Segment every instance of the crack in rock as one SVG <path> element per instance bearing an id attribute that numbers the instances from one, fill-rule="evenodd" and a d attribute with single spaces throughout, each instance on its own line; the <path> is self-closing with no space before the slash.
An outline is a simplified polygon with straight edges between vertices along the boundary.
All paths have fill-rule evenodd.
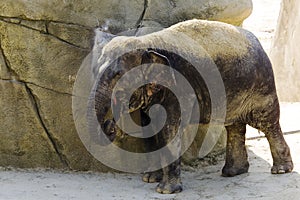
<path id="1" fill-rule="evenodd" d="M 32 82 L 26 82 L 20 81 L 23 82 L 25 84 L 33 85 L 42 89 L 48 90 L 48 91 L 63 95 L 73 96 L 74 95 L 69 93 L 58 91 L 53 89 L 38 85 Z"/>
<path id="2" fill-rule="evenodd" d="M 56 93 L 62 95 L 75 96 L 72 94 L 68 93 L 59 91 L 49 88 L 42 86 L 39 85 L 31 82 L 27 82 L 20 80 L 16 79 L 12 79 L 2 78 L 0 76 L 0 80 L 5 81 L 16 82 L 27 85 L 30 84 L 28 85 L 32 85 L 42 89 L 48 90 L 48 91 Z"/>
<path id="3" fill-rule="evenodd" d="M 36 31 L 42 34 L 47 35 L 56 39 L 62 42 L 72 46 L 76 48 L 78 48 L 82 50 L 89 50 L 89 48 L 84 47 L 77 45 L 55 35 L 50 33 L 48 28 L 50 23 L 55 21 L 39 20 L 31 20 L 19 18 L 7 17 L 0 16 L 0 21 L 4 21 L 3 22 L 12 24 L 20 26 L 31 30 Z M 76 24 L 66 23 L 60 22 L 56 22 L 54 23 L 59 23 L 67 25 L 71 25 L 80 27 L 84 27 L 84 26 Z M 39 24 L 43 23 L 43 28 L 39 28 L 36 26 L 32 25 L 32 22 L 41 23 Z M 88 27 L 86 27 L 84 28 L 88 28 L 92 30 L 92 28 Z"/>
<path id="4" fill-rule="evenodd" d="M 6 68 L 8 72 L 9 77 L 13 80 L 19 80 L 19 77 L 17 73 L 12 69 L 9 61 L 5 54 L 3 47 L 2 49 L 1 37 L 0 40 L 0 52 L 3 58 L 4 63 Z"/>
<path id="5" fill-rule="evenodd" d="M 0 54 L 2 55 L 4 62 L 6 68 L 9 74 L 9 78 L 1 78 L 0 76 L 0 80 L 9 81 L 16 81 L 26 85 L 26 84 L 30 84 L 43 89 L 56 93 L 60 94 L 65 95 L 73 96 L 74 95 L 69 93 L 58 91 L 53 89 L 38 85 L 38 84 L 31 82 L 22 81 L 19 75 L 11 68 L 10 63 L 8 59 L 5 54 L 4 50 L 1 45 L 1 39 L 0 41 Z"/>
<path id="6" fill-rule="evenodd" d="M 69 163 L 65 155 L 61 152 L 59 148 L 59 143 L 58 145 L 57 141 L 48 130 L 42 118 L 39 108 L 37 100 L 29 86 L 26 83 L 20 82 L 19 83 L 23 84 L 27 92 L 32 104 L 33 108 L 40 123 L 48 137 L 48 138 L 60 160 L 64 166 L 65 167 L 69 169 L 70 169 Z"/>
<path id="7" fill-rule="evenodd" d="M 143 26 L 143 23 L 146 12 L 148 8 L 149 0 L 144 0 L 144 9 L 142 13 L 135 26 L 137 29 Z"/>
<path id="8" fill-rule="evenodd" d="M 48 130 L 44 122 L 39 108 L 37 99 L 33 93 L 30 87 L 25 83 L 20 81 L 7 79 L 0 79 L 1 81 L 5 81 L 8 82 L 23 85 L 27 93 L 29 98 L 32 105 L 33 110 L 36 115 L 36 117 L 38 120 L 41 126 L 45 132 L 53 148 L 60 160 L 64 167 L 68 169 L 71 169 L 67 157 L 60 151 L 59 144 L 58 144 L 56 139 L 53 136 Z"/>
<path id="9" fill-rule="evenodd" d="M 27 18 L 16 17 L 12 17 L 4 16 L 0 15 L 0 19 L 3 21 L 9 22 L 12 23 L 19 24 L 17 23 L 21 24 L 22 21 L 40 22 L 46 23 L 45 24 L 50 22 L 59 23 L 67 25 L 73 25 L 84 28 L 88 28 L 89 29 L 93 27 L 83 25 L 81 24 L 67 22 L 55 20 L 39 20 Z"/>

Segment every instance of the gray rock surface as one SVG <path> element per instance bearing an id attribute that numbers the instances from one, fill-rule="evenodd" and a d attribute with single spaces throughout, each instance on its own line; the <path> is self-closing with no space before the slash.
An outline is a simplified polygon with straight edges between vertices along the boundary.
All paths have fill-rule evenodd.
<path id="1" fill-rule="evenodd" d="M 56 151 L 54 142 L 49 139 L 49 133 L 40 117 L 34 98 L 29 88 L 23 82 L 0 80 L 0 91 L 1 97 L 0 106 L 1 110 L 0 115 L 1 122 L 0 131 L 0 162 L 2 166 L 15 166 L 28 168 L 45 167 L 58 168 L 63 167 L 60 157 Z"/>
<path id="2" fill-rule="evenodd" d="M 0 4 L 0 88 L 1 92 L 0 101 L 0 139 L 1 143 L 0 150 L 0 166 L 63 168 L 78 170 L 84 170 L 107 171 L 109 169 L 97 161 L 85 150 L 76 132 L 73 120 L 71 104 L 72 100 L 72 91 L 77 72 L 83 60 L 92 48 L 95 27 L 101 27 L 115 33 L 143 26 L 167 27 L 180 21 L 193 18 L 213 19 L 228 22 L 234 24 L 240 24 L 251 13 L 252 7 L 251 0 L 234 1 L 224 0 L 207 0 L 200 3 L 196 1 L 172 0 L 168 1 L 142 0 L 87 0 L 83 1 L 57 0 L 50 1 L 46 0 L 2 0 Z"/>
<path id="3" fill-rule="evenodd" d="M 31 1 L 17 0 L 0 1 L 1 16 L 10 17 L 17 23 L 22 19 L 26 19 L 42 21 L 53 21 L 71 25 L 75 24 L 88 27 L 93 27 L 106 24 L 110 30 L 114 33 L 143 25 L 143 22 L 152 22 L 166 27 L 185 20 L 196 18 L 216 20 L 238 25 L 242 23 L 244 19 L 250 15 L 252 10 L 252 0 L 205 0 L 201 1 L 191 0 L 169 0 L 165 1 L 153 0 L 101 0 L 89 0 L 81 1 L 77 0 L 73 1 L 68 0 L 63 2 L 58 0 L 51 1 L 43 0 L 42 1 L 36 0 Z"/>
<path id="4" fill-rule="evenodd" d="M 252 10 L 252 1 L 246 0 L 207 0 L 198 1 L 192 0 L 170 0 L 166 1 L 154 0 L 149 0 L 148 3 L 144 18 L 145 24 L 149 21 L 153 21 L 158 22 L 164 27 L 168 27 L 179 22 L 194 18 L 201 19 L 206 19 L 220 21 L 236 25 L 241 25 L 244 20 L 251 14 Z"/>
<path id="5" fill-rule="evenodd" d="M 300 102 L 300 80 L 299 82 L 300 74 L 300 60 L 299 62 L 300 53 L 298 44 L 300 44 L 300 27 L 299 23 L 300 17 L 300 1 L 290 0 L 292 1 L 282 1 L 279 19 L 275 36 L 273 44 L 270 53 L 270 57 L 273 62 L 274 68 L 274 72 L 276 77 L 276 81 L 278 90 L 278 94 L 280 101 L 289 102 Z"/>

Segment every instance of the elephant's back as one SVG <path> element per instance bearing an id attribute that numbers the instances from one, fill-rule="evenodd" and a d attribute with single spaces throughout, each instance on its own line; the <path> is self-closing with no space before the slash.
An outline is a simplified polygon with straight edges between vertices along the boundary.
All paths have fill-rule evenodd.
<path id="1" fill-rule="evenodd" d="M 222 77 L 226 92 L 227 108 L 227 112 L 226 123 L 230 124 L 233 121 L 246 119 L 251 112 L 258 107 L 264 106 L 264 102 L 271 102 L 277 100 L 276 91 L 272 66 L 268 57 L 257 38 L 250 32 L 239 27 L 236 27 L 225 23 L 202 20 L 192 20 L 172 26 L 170 29 L 182 32 L 190 37 L 199 45 L 204 49 L 217 66 Z"/>

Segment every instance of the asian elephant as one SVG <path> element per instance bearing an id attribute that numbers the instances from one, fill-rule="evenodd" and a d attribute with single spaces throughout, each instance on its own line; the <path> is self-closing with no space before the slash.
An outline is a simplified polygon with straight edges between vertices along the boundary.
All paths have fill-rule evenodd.
<path id="1" fill-rule="evenodd" d="M 143 71 L 145 78 L 151 71 L 151 66 L 170 66 L 170 71 L 161 71 L 160 77 L 174 77 L 170 80 L 176 83 L 177 75 L 173 73 L 172 69 L 178 71 L 188 80 L 195 92 L 199 111 L 201 115 L 197 120 L 193 119 L 192 123 L 206 124 L 210 122 L 212 110 L 210 92 L 205 80 L 194 68 L 197 63 L 202 62 L 201 67 L 210 66 L 211 61 L 215 64 L 223 82 L 225 91 L 225 117 L 222 122 L 227 131 L 226 163 L 222 170 L 222 176 L 229 177 L 248 172 L 249 166 L 245 144 L 246 125 L 250 125 L 264 133 L 269 143 L 273 159 L 273 166 L 270 173 L 277 174 L 292 172 L 293 164 L 289 148 L 283 137 L 279 121 L 280 111 L 271 63 L 258 40 L 253 34 L 246 30 L 225 23 L 195 19 L 179 23 L 163 30 L 140 36 L 113 36 L 105 45 L 96 63 L 94 72 L 97 80 L 91 93 L 90 101 L 94 102 L 89 109 L 93 110 L 96 114 L 98 122 L 109 140 L 113 141 L 122 134 L 115 118 L 110 115 L 112 105 L 122 101 L 122 94 L 117 94 L 112 98 L 113 89 L 120 78 L 135 67 L 147 64 L 148 68 Z M 178 131 L 178 125 L 182 119 L 179 103 L 175 94 L 167 88 L 154 82 L 142 86 L 136 89 L 130 98 L 128 111 L 132 113 L 138 111 L 141 117 L 139 125 L 145 126 L 151 122 L 149 111 L 152 106 L 159 104 L 165 108 L 167 115 L 166 124 L 157 135 L 141 140 L 149 151 L 154 151 L 168 144 Z M 146 173 L 143 177 L 144 182 L 159 182 L 156 190 L 160 193 L 173 193 L 182 191 L 180 175 L 180 160 L 179 155 L 177 160 L 157 171 Z M 171 151 L 163 155 L 161 159 L 165 156 L 177 156 L 178 152 Z M 95 129 L 91 134 L 96 141 L 99 134 Z M 123 52 L 120 56 L 115 56 L 119 51 Z M 131 49 L 124 53 L 122 49 Z M 127 81 L 135 81 L 133 77 Z M 198 61 L 192 64 L 190 60 Z M 180 151 L 180 143 L 177 150 Z M 116 111 L 121 108 L 117 106 Z M 190 58 L 185 59 L 184 55 Z"/>

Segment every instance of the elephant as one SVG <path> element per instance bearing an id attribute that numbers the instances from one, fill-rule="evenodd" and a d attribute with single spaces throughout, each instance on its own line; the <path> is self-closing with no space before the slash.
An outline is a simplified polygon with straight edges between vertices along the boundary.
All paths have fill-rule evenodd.
<path id="1" fill-rule="evenodd" d="M 279 121 L 280 107 L 277 95 L 272 66 L 268 57 L 257 38 L 250 32 L 242 28 L 220 22 L 194 19 L 182 22 L 160 31 L 139 36 L 112 36 L 104 46 L 101 55 L 93 65 L 96 80 L 90 95 L 91 106 L 87 108 L 96 113 L 97 121 L 111 143 L 123 134 L 121 129 L 111 111 L 112 104 L 117 104 L 122 101 L 122 94 L 116 92 L 112 98 L 113 90 L 119 80 L 129 71 L 138 66 L 145 65 L 144 77 L 148 76 L 152 69 L 151 66 L 168 66 L 170 70 L 162 70 L 158 76 L 169 77 L 165 84 L 176 84 L 177 76 L 174 71 L 180 72 L 189 82 L 195 92 L 197 106 L 194 110 L 199 111 L 201 117 L 193 118 L 190 123 L 206 124 L 211 122 L 213 110 L 211 92 L 205 79 L 193 68 L 201 61 L 200 67 L 206 67 L 209 71 L 212 62 L 221 76 L 225 96 L 221 96 L 219 100 L 223 102 L 217 109 L 225 109 L 225 114 L 222 123 L 225 127 L 227 132 L 227 141 L 225 165 L 222 170 L 222 176 L 231 177 L 248 172 L 249 165 L 245 141 L 246 125 L 249 125 L 263 132 L 268 140 L 273 159 L 272 174 L 281 174 L 291 172 L 293 168 L 293 164 L 289 148 L 283 136 Z M 128 106 L 128 113 L 138 112 L 141 119 L 138 125 L 145 126 L 151 122 L 149 115 L 150 108 L 157 104 L 162 105 L 168 114 L 165 124 L 157 135 L 139 140 L 145 143 L 146 151 L 155 151 L 165 146 L 174 138 L 176 133 L 181 131 L 178 127 L 182 119 L 179 101 L 174 93 L 166 87 L 154 82 L 145 84 L 138 88 L 131 94 Z M 176 157 L 175 161 L 156 171 L 148 172 L 143 175 L 143 182 L 159 182 L 156 191 L 160 193 L 168 194 L 182 191 L 182 185 L 180 177 L 180 157 L 177 152 L 181 148 L 179 140 L 177 150 L 172 149 L 160 158 L 163 163 L 164 157 Z M 92 139 L 100 139 L 97 130 L 91 130 Z M 117 106 L 115 110 L 119 112 L 122 108 Z M 134 82 L 134 77 L 127 82 Z M 198 60 L 194 64 L 189 61 Z M 119 57 L 116 52 L 122 52 Z M 210 85 L 214 84 L 213 79 Z"/>

